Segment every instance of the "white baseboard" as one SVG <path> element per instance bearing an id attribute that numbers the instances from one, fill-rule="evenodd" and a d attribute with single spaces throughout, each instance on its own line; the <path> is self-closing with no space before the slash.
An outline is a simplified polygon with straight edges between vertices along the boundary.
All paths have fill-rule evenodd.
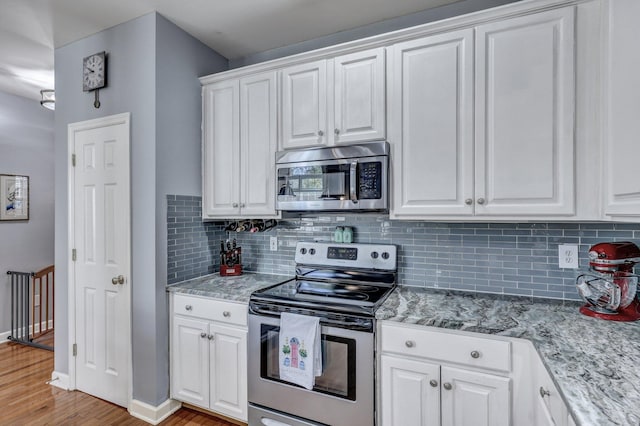
<path id="1" fill-rule="evenodd" d="M 53 371 L 51 375 L 51 380 L 47 383 L 53 386 L 54 386 L 64 390 L 69 390 L 69 375 L 64 373 Z"/>
<path id="2" fill-rule="evenodd" d="M 6 332 L 0 333 L 0 344 L 5 343 L 9 341 L 8 338 L 11 334 L 12 333 L 8 331 Z"/>
<path id="3" fill-rule="evenodd" d="M 132 400 L 128 410 L 132 416 L 154 425 L 157 425 L 179 409 L 181 408 L 182 403 L 176 400 L 168 399 L 157 407 L 137 400 Z"/>
<path id="4" fill-rule="evenodd" d="M 35 333 L 39 333 L 41 329 L 53 329 L 53 320 L 49 320 L 48 323 L 43 321 L 42 323 L 35 325 Z M 12 333 L 11 331 L 8 331 L 0 333 L 0 344 L 8 342 L 8 338 Z M 29 324 L 28 331 L 28 335 L 33 334 L 33 327 Z M 22 335 L 27 336 L 26 329 L 22 329 Z"/>

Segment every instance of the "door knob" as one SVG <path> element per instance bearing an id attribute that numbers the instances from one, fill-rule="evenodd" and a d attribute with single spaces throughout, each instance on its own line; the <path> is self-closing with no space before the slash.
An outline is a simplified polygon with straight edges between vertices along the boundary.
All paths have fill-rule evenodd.
<path id="1" fill-rule="evenodd" d="M 122 275 L 120 275 L 116 277 L 113 277 L 111 281 L 113 285 L 124 284 L 125 280 L 124 276 Z"/>
<path id="2" fill-rule="evenodd" d="M 465 201 L 466 206 L 467 205 L 471 205 L 473 201 L 471 198 L 467 198 Z"/>
<path id="3" fill-rule="evenodd" d="M 452 388 L 452 387 L 451 383 L 444 383 L 443 385 L 444 389 L 449 390 L 453 389 Z"/>
<path id="4" fill-rule="evenodd" d="M 429 381 L 431 382 L 429 382 L 432 387 L 437 387 L 438 385 L 438 384 L 437 380 L 433 379 L 431 380 Z"/>
<path id="5" fill-rule="evenodd" d="M 479 198 L 477 201 L 478 204 L 483 205 L 485 203 L 485 199 L 483 198 Z"/>
<path id="6" fill-rule="evenodd" d="M 317 135 L 321 137 L 325 134 L 324 133 L 322 130 L 318 130 Z"/>

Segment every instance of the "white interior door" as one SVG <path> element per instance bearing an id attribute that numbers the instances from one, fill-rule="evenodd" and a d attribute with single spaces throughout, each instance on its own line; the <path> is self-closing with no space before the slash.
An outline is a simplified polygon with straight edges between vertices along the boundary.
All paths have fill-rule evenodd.
<path id="1" fill-rule="evenodd" d="M 131 345 L 130 318 L 130 198 L 129 141 L 129 113 L 116 116 L 69 125 L 69 142 L 76 159 L 72 172 L 72 202 L 71 243 L 76 252 L 71 274 L 74 298 L 75 338 L 77 353 L 75 360 L 75 381 L 77 389 L 122 406 L 128 406 L 129 396 Z"/>

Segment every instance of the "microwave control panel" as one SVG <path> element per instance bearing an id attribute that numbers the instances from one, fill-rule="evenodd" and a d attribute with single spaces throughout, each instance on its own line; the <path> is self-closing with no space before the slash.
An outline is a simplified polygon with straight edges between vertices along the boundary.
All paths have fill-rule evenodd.
<path id="1" fill-rule="evenodd" d="M 358 165 L 359 169 L 358 196 L 359 199 L 380 199 L 382 196 L 382 162 L 365 162 Z"/>

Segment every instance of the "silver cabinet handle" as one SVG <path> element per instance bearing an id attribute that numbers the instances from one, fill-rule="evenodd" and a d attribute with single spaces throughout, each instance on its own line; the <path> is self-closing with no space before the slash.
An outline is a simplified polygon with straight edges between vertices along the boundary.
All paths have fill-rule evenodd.
<path id="1" fill-rule="evenodd" d="M 549 391 L 545 389 L 541 386 L 539 390 L 540 395 L 543 399 L 546 396 L 550 396 L 550 391 Z"/>
<path id="2" fill-rule="evenodd" d="M 480 357 L 480 353 L 479 352 L 474 350 L 470 354 L 472 358 L 476 359 Z"/>
<path id="3" fill-rule="evenodd" d="M 185 310 L 190 311 L 192 311 L 193 307 L 192 309 L 192 305 L 186 305 L 185 308 Z"/>
<path id="4" fill-rule="evenodd" d="M 324 133 L 322 130 L 318 130 L 317 134 L 319 134 L 317 135 L 321 137 L 325 134 Z"/>
<path id="5" fill-rule="evenodd" d="M 338 128 L 335 128 L 334 131 L 335 135 L 339 135 L 340 131 Z"/>
<path id="6" fill-rule="evenodd" d="M 406 347 L 411 348 L 415 346 L 415 343 L 413 341 L 409 340 L 408 339 L 405 343 Z"/>
<path id="7" fill-rule="evenodd" d="M 433 380 L 429 380 L 431 381 L 429 382 L 432 387 L 436 387 L 438 386 L 438 382 L 434 379 L 431 379 Z"/>
<path id="8" fill-rule="evenodd" d="M 453 389 L 452 388 L 452 387 L 451 383 L 447 383 L 449 382 L 443 384 L 444 389 L 449 390 Z"/>
<path id="9" fill-rule="evenodd" d="M 207 334 L 203 332 L 201 332 L 200 337 L 203 338 L 207 337 Z"/>
<path id="10" fill-rule="evenodd" d="M 223 314 L 223 316 L 228 318 L 229 316 L 230 318 L 231 313 L 228 311 L 224 311 Z"/>
<path id="11" fill-rule="evenodd" d="M 214 340 L 214 335 L 209 335 L 207 336 L 209 340 Z"/>
<path id="12" fill-rule="evenodd" d="M 111 281 L 113 285 L 124 284 L 125 280 L 124 276 L 122 275 L 120 275 L 116 277 L 113 277 Z"/>
<path id="13" fill-rule="evenodd" d="M 232 207 L 237 208 L 239 206 L 238 203 L 234 203 L 233 202 Z"/>
<path id="14" fill-rule="evenodd" d="M 478 204 L 483 205 L 485 203 L 485 199 L 483 198 L 479 198 L 477 201 Z"/>
<path id="15" fill-rule="evenodd" d="M 473 202 L 474 201 L 470 198 L 466 198 L 468 199 L 465 199 L 465 204 L 467 205 L 471 205 Z"/>

